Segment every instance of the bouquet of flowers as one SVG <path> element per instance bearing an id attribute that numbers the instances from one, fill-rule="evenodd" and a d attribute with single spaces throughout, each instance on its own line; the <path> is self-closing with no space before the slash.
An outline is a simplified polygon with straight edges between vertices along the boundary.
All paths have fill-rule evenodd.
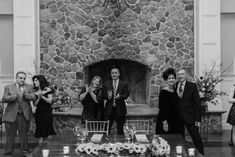
<path id="1" fill-rule="evenodd" d="M 143 154 L 147 151 L 148 147 L 148 145 L 146 144 L 128 143 L 105 143 L 101 144 L 87 143 L 80 143 L 82 144 L 77 144 L 77 146 L 75 150 L 76 154 L 84 153 L 89 154 L 98 155 L 100 151 L 103 151 L 109 154 L 118 154 L 122 151 L 127 151 L 130 153 Z"/>
<path id="2" fill-rule="evenodd" d="M 152 150 L 151 148 L 153 156 L 168 156 L 170 153 L 170 147 L 166 140 L 158 136 L 159 137 L 154 138 L 152 141 Z"/>
<path id="3" fill-rule="evenodd" d="M 54 85 L 55 86 L 51 87 L 55 92 L 54 91 L 53 100 L 53 108 L 56 110 L 60 110 L 58 111 L 64 110 L 62 111 L 67 110 L 68 110 L 70 106 L 71 98 L 68 93 L 60 91 L 58 91 L 56 86 Z"/>
<path id="4" fill-rule="evenodd" d="M 227 71 L 228 69 L 222 72 L 218 71 L 215 66 L 215 64 L 213 64 L 212 68 L 204 71 L 204 75 L 199 77 L 195 77 L 195 81 L 197 85 L 200 97 L 202 102 L 209 102 L 213 104 L 217 104 L 219 100 L 215 99 L 218 96 L 225 95 L 226 93 L 221 91 L 216 88 L 216 85 L 222 81 L 223 81 L 223 79 L 222 77 L 225 71 Z"/>

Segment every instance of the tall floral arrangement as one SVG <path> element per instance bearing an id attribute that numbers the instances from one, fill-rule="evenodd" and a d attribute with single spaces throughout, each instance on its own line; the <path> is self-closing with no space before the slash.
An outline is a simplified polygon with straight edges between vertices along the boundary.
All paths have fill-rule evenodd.
<path id="1" fill-rule="evenodd" d="M 215 62 L 210 69 L 205 69 L 202 76 L 199 77 L 195 76 L 194 78 L 198 88 L 201 101 L 206 101 L 211 103 L 215 105 L 218 103 L 218 99 L 215 98 L 218 96 L 224 95 L 227 93 L 219 90 L 218 90 L 217 86 L 222 80 L 223 82 L 223 78 L 222 78 L 224 74 L 230 67 L 229 67 L 223 71 L 217 70 L 221 68 L 217 68 Z"/>

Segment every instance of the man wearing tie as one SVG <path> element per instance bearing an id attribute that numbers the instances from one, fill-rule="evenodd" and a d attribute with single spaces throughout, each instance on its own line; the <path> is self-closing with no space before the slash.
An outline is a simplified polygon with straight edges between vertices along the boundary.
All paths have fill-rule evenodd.
<path id="1" fill-rule="evenodd" d="M 111 76 L 112 80 L 110 80 L 105 83 L 104 92 L 104 96 L 107 101 L 105 107 L 105 116 L 110 122 L 109 133 L 112 126 L 114 120 L 116 120 L 117 126 L 117 133 L 118 135 L 122 135 L 123 133 L 123 126 L 125 122 L 127 111 L 126 106 L 125 99 L 127 99 L 129 95 L 129 89 L 128 84 L 124 81 L 119 79 L 120 73 L 119 69 L 115 67 L 111 69 Z"/>
<path id="2" fill-rule="evenodd" d="M 204 155 L 204 150 L 202 141 L 201 137 L 199 133 L 199 129 L 201 120 L 201 108 L 199 95 L 196 84 L 192 82 L 187 81 L 186 78 L 186 72 L 184 69 L 180 69 L 177 74 L 178 78 L 177 88 L 177 92 L 179 97 L 179 105 L 181 113 L 183 118 L 184 124 L 186 127 L 192 139 L 195 146 L 200 153 Z M 182 133 L 184 131 L 183 127 L 182 129 Z"/>
<path id="3" fill-rule="evenodd" d="M 29 155 L 28 154 L 28 131 L 29 127 L 30 119 L 32 116 L 32 109 L 30 103 L 30 101 L 32 101 L 36 100 L 36 95 L 34 94 L 32 86 L 29 85 L 25 83 L 26 76 L 25 72 L 19 71 L 21 72 L 17 72 L 16 77 L 16 83 L 11 84 L 6 86 L 4 92 L 2 99 L 3 102 L 7 104 L 2 120 L 5 124 L 6 132 L 6 136 L 5 155 L 11 155 L 13 154 L 15 139 L 17 129 L 19 134 L 22 154 L 25 156 Z"/>

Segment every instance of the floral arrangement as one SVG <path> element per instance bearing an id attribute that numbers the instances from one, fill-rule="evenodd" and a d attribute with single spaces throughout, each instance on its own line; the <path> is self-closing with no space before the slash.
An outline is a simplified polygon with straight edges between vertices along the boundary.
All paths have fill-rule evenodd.
<path id="1" fill-rule="evenodd" d="M 129 152 L 130 153 L 144 154 L 147 150 L 148 149 L 148 145 L 147 144 L 143 144 L 127 143 L 105 143 L 101 144 L 87 143 L 80 143 L 82 144 L 78 144 L 75 150 L 76 153 L 79 154 L 81 152 L 88 154 L 98 155 L 100 150 L 110 154 L 119 154 L 120 152 L 125 150 Z"/>
<path id="2" fill-rule="evenodd" d="M 215 99 L 218 96 L 224 95 L 227 93 L 218 90 L 216 87 L 216 85 L 222 81 L 223 81 L 223 79 L 222 77 L 224 73 L 225 72 L 229 69 L 228 68 L 224 71 L 221 72 L 217 70 L 216 66 L 217 65 L 213 64 L 212 68 L 208 70 L 207 69 L 204 71 L 204 75 L 199 77 L 195 77 L 195 81 L 197 85 L 199 92 L 199 96 L 200 94 L 201 101 L 205 101 L 209 102 L 213 104 L 217 104 L 219 100 Z"/>
<path id="3" fill-rule="evenodd" d="M 88 142 L 90 143 L 85 143 L 77 144 L 77 146 L 75 150 L 76 154 L 85 153 L 89 155 L 91 154 L 93 155 L 97 155 L 100 153 L 98 152 L 103 152 L 111 154 L 118 154 L 123 151 L 126 151 L 131 154 L 134 153 L 142 155 L 146 153 L 149 149 L 151 151 L 153 156 L 168 156 L 170 153 L 170 147 L 166 140 L 158 136 L 159 137 L 157 137 L 153 139 L 151 144 L 133 143 L 109 143 L 105 143 L 99 144 Z"/>
<path id="4" fill-rule="evenodd" d="M 151 143 L 152 147 L 152 149 L 151 149 L 154 156 L 168 156 L 170 153 L 170 147 L 166 140 L 162 139 L 164 138 L 158 137 L 156 139 L 155 137 L 152 141 L 152 145 Z"/>
<path id="5" fill-rule="evenodd" d="M 50 87 L 53 88 L 51 89 L 55 91 L 53 97 L 53 108 L 56 110 L 64 110 L 69 109 L 71 100 L 71 98 L 68 93 L 60 91 L 58 91 L 56 86 Z"/>

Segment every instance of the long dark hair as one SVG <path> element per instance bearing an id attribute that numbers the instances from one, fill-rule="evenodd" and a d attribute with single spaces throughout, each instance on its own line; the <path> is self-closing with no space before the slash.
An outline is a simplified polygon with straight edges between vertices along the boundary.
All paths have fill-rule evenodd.
<path id="1" fill-rule="evenodd" d="M 33 81 L 34 82 L 35 78 L 36 79 L 38 80 L 40 85 L 39 85 L 41 90 L 44 90 L 47 86 L 48 88 L 49 84 L 45 77 L 46 76 L 40 75 L 35 75 L 35 77 L 34 75 L 32 79 Z M 34 83 L 33 84 L 34 86 L 35 91 L 38 91 L 39 90 L 37 86 L 36 88 Z"/>

